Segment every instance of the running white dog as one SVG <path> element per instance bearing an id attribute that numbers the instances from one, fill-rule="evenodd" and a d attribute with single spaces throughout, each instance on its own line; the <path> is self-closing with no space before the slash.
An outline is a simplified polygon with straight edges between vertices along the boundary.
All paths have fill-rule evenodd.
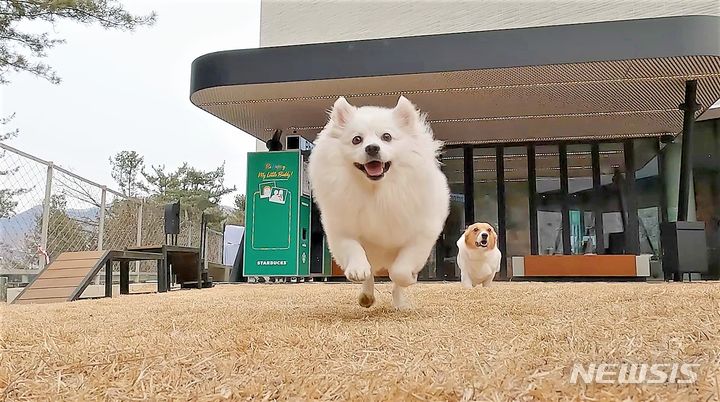
<path id="1" fill-rule="evenodd" d="M 471 288 L 480 284 L 484 287 L 489 286 L 492 282 L 495 275 L 500 269 L 502 254 L 497 246 L 498 237 L 496 232 L 490 224 L 484 223 L 475 223 L 467 228 L 457 242 L 459 252 L 457 258 L 457 262 L 461 272 L 461 282 L 464 287 Z"/>
<path id="2" fill-rule="evenodd" d="M 414 284 L 441 232 L 449 212 L 449 189 L 445 175 L 441 172 L 437 157 L 442 143 L 434 140 L 432 131 L 425 118 L 407 98 L 401 96 L 393 109 L 370 106 L 354 107 L 341 96 L 334 104 L 327 124 L 318 135 L 309 163 L 309 173 L 314 196 L 318 206 L 331 253 L 349 280 L 364 283 L 359 300 L 360 306 L 369 307 L 374 303 L 374 275 L 388 273 L 393 283 L 393 305 L 397 308 L 408 308 L 404 288 Z"/>

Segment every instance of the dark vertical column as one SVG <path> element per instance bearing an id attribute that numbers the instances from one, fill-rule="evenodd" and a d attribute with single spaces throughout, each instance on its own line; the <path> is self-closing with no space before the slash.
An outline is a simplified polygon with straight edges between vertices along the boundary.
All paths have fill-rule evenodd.
<path id="1" fill-rule="evenodd" d="M 496 168 L 497 190 L 498 220 L 498 229 L 497 227 L 499 238 L 498 247 L 502 254 L 500 273 L 500 277 L 504 279 L 508 278 L 507 271 L 507 253 L 506 230 L 506 213 L 505 192 L 504 151 L 504 147 L 499 145 L 496 149 Z"/>
<path id="2" fill-rule="evenodd" d="M 693 136 L 695 117 L 695 112 L 700 108 L 696 101 L 697 80 L 691 80 L 686 82 L 685 91 L 685 100 L 683 104 L 679 105 L 679 109 L 684 111 L 681 158 L 679 185 L 678 216 L 677 221 L 687 221 L 689 209 L 690 187 L 690 180 L 692 172 L 692 154 Z"/>
<path id="3" fill-rule="evenodd" d="M 658 163 L 658 177 L 660 189 L 660 198 L 659 202 L 660 208 L 660 220 L 662 224 L 668 221 L 668 209 L 667 190 L 666 185 L 667 185 L 665 153 L 661 149 L 660 141 L 657 141 L 655 150 L 657 155 Z"/>
<path id="4" fill-rule="evenodd" d="M 600 163 L 599 144 L 595 143 L 591 145 L 592 165 L 593 191 L 593 205 L 594 225 L 596 241 L 596 254 L 604 254 L 605 252 L 603 217 L 603 209 L 602 188 L 600 168 Z"/>
<path id="5" fill-rule="evenodd" d="M 201 215 L 201 223 L 200 246 L 199 253 L 197 257 L 197 269 L 196 273 L 197 277 L 197 288 L 202 290 L 203 284 L 203 273 L 204 263 L 206 256 L 205 249 L 206 251 L 206 244 L 207 222 L 207 217 L 204 212 Z"/>
<path id="6" fill-rule="evenodd" d="M 625 170 L 625 178 L 624 182 L 627 213 L 627 223 L 625 229 L 625 233 L 626 253 L 640 255 L 639 224 L 637 205 L 636 180 L 635 174 L 636 170 L 634 147 L 634 140 L 626 140 L 624 144 Z"/>
<path id="7" fill-rule="evenodd" d="M 537 202 L 536 164 L 535 157 L 535 144 L 530 144 L 527 148 L 528 183 L 529 211 L 530 246 L 532 255 L 539 255 L 538 229 Z"/>
<path id="8" fill-rule="evenodd" d="M 715 151 L 716 155 L 720 155 L 720 120 L 715 119 L 714 124 L 714 130 L 715 147 L 716 147 Z M 720 173 L 715 173 L 715 179 L 716 191 L 712 194 L 715 194 L 715 199 L 720 203 Z M 720 238 L 718 238 L 717 242 L 717 246 L 720 250 Z M 720 205 L 716 204 L 716 208 L 720 209 Z M 720 230 L 720 228 L 717 229 Z"/>
<path id="9" fill-rule="evenodd" d="M 112 290 L 113 282 L 112 271 L 113 265 L 112 260 L 110 260 L 106 262 L 105 267 L 105 297 L 112 297 Z"/>
<path id="10" fill-rule="evenodd" d="M 560 182 L 561 188 L 561 203 L 562 225 L 562 232 L 563 254 L 568 255 L 572 254 L 570 236 L 570 224 L 568 202 L 569 185 L 568 172 L 567 148 L 566 144 L 559 144 L 559 151 Z"/>
<path id="11" fill-rule="evenodd" d="M 165 291 L 163 279 L 164 278 L 163 269 L 163 264 L 162 260 L 158 260 L 157 263 L 157 292 L 160 293 Z"/>
<path id="12" fill-rule="evenodd" d="M 443 231 L 438 239 L 436 243 L 435 250 L 435 275 L 434 279 L 442 279 L 442 275 L 445 256 L 445 251 L 444 238 L 445 234 Z M 427 272 L 426 279 L 430 279 L 430 272 Z"/>
<path id="13" fill-rule="evenodd" d="M 129 261 L 124 260 L 120 262 L 120 294 L 125 295 L 129 294 L 129 268 L 130 264 Z"/>
<path id="14" fill-rule="evenodd" d="M 464 184 L 464 201 L 465 227 L 473 223 L 475 218 L 474 203 L 474 173 L 473 152 L 473 148 L 470 144 L 463 147 Z"/>
<path id="15" fill-rule="evenodd" d="M 158 261 L 158 292 L 167 292 L 169 289 L 169 284 L 168 277 L 169 273 L 168 268 L 169 263 L 168 259 L 168 255 L 166 246 L 162 246 L 162 259 Z"/>

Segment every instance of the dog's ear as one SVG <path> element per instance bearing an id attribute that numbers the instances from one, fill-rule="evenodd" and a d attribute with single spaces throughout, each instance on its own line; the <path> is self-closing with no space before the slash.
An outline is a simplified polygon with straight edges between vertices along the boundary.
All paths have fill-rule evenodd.
<path id="1" fill-rule="evenodd" d="M 414 104 L 404 96 L 399 97 L 397 104 L 393 110 L 393 115 L 398 123 L 403 127 L 414 131 L 420 118 L 419 113 Z"/>
<path id="2" fill-rule="evenodd" d="M 349 104 L 345 98 L 341 96 L 336 100 L 330 113 L 330 119 L 336 127 L 343 128 L 348 122 L 356 109 L 355 107 Z"/>

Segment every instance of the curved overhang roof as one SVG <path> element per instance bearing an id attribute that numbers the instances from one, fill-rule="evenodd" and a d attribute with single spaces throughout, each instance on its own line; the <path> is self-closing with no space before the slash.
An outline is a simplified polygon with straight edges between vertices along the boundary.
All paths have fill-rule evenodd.
<path id="1" fill-rule="evenodd" d="M 394 106 L 399 95 L 405 95 L 426 113 L 437 137 L 447 143 L 484 143 L 651 137 L 680 133 L 683 117 L 678 105 L 684 101 L 685 80 L 698 80 L 698 101 L 701 105 L 699 115 L 720 98 L 720 18 L 712 16 L 675 17 L 528 28 L 224 51 L 201 56 L 192 63 L 190 98 L 193 104 L 261 140 L 267 140 L 277 128 L 288 134 L 294 132 L 312 140 L 326 123 L 327 111 L 338 96 L 345 96 L 354 105 Z"/>

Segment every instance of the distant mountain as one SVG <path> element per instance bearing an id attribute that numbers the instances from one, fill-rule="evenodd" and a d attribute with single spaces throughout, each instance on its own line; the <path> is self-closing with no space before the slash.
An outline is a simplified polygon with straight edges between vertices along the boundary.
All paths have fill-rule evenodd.
<path id="1" fill-rule="evenodd" d="M 10 244 L 17 246 L 23 242 L 27 234 L 34 229 L 38 218 L 42 215 L 43 209 L 41 205 L 37 205 L 27 210 L 16 214 L 8 218 L 0 219 L 0 243 Z M 97 219 L 99 208 L 94 207 L 85 209 L 68 209 L 67 214 L 72 218 L 87 220 L 92 219 Z"/>
<path id="2" fill-rule="evenodd" d="M 38 205 L 20 213 L 18 213 L 8 218 L 0 219 L 0 242 L 4 243 L 17 245 L 25 239 L 25 235 L 35 228 L 37 218 L 41 216 L 43 208 Z"/>
<path id="3" fill-rule="evenodd" d="M 22 212 L 16 214 L 8 218 L 0 219 L 0 243 L 10 244 L 17 246 L 23 242 L 27 234 L 34 229 L 38 218 L 42 215 L 42 206 L 38 205 Z M 67 214 L 72 218 L 84 220 L 93 220 L 98 218 L 99 208 L 94 207 L 83 209 L 68 209 Z M 229 214 L 234 212 L 236 208 L 220 204 L 219 208 L 224 212 Z"/>

